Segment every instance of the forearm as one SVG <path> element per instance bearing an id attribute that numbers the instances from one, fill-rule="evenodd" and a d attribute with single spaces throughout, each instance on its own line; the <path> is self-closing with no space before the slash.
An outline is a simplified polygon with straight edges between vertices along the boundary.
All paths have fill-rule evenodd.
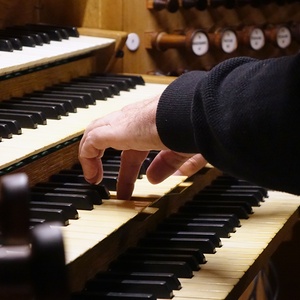
<path id="1" fill-rule="evenodd" d="M 292 165 L 295 173 L 300 166 L 298 155 L 300 147 L 297 133 L 300 129 L 298 120 L 299 116 L 300 92 L 299 58 L 288 57 L 273 60 L 259 61 L 247 58 L 240 58 L 227 61 L 221 64 L 209 72 L 192 72 L 182 76 L 167 88 L 160 100 L 157 113 L 157 127 L 162 140 L 168 148 L 178 151 L 183 151 L 182 145 L 187 145 L 186 151 L 199 152 L 211 163 L 222 170 L 272 188 L 298 193 L 300 189 L 291 175 L 281 163 Z M 166 135 L 172 125 L 174 136 Z M 172 105 L 172 114 L 166 110 Z"/>

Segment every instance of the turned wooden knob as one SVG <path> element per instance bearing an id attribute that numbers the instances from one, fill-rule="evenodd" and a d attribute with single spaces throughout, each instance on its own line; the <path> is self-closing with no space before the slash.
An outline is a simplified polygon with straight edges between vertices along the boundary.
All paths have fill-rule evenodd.
<path id="1" fill-rule="evenodd" d="M 209 40 L 207 35 L 204 31 L 200 30 L 196 30 L 194 31 L 190 31 L 185 34 L 179 35 L 181 34 L 169 34 L 165 32 L 156 33 L 152 35 L 152 40 L 151 44 L 152 48 L 162 51 L 172 48 L 180 49 L 181 48 L 185 48 L 191 50 L 196 56 L 201 56 L 207 53 L 209 49 Z"/>
<path id="2" fill-rule="evenodd" d="M 260 27 L 254 26 L 246 26 L 241 30 L 237 32 L 239 44 L 243 45 L 250 48 L 251 49 L 256 51 L 262 49 L 265 45 L 265 36 L 264 32 Z"/>
<path id="3" fill-rule="evenodd" d="M 231 53 L 235 51 L 237 49 L 238 45 L 238 38 L 236 33 L 234 30 L 227 28 L 223 29 L 221 29 L 209 35 L 211 42 L 212 45 L 226 53 Z"/>
<path id="4" fill-rule="evenodd" d="M 266 28 L 265 27 L 265 32 L 266 40 L 267 40 L 274 45 L 282 49 L 289 47 L 292 41 L 292 35 L 290 29 L 285 25 L 278 25 L 274 26 L 270 26 Z"/>
<path id="5" fill-rule="evenodd" d="M 147 3 L 147 7 L 148 9 L 152 9 L 158 11 L 165 9 L 172 13 L 177 11 L 179 8 L 179 1 L 177 0 L 148 0 Z"/>

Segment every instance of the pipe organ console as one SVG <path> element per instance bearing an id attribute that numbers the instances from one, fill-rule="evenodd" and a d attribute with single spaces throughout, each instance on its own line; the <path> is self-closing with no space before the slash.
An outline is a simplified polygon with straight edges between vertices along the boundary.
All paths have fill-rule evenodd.
<path id="1" fill-rule="evenodd" d="M 115 190 L 120 156 L 118 151 L 109 148 L 104 157 L 105 178 L 99 186 L 91 186 L 85 182 L 77 158 L 78 144 L 85 127 L 94 119 L 134 102 L 163 91 L 176 75 L 195 69 L 208 70 L 224 59 L 240 55 L 262 58 L 291 54 L 299 51 L 300 5 L 298 1 L 268 1 L 114 0 L 65 1 L 49 0 L 8 1 L 2 0 L 0 16 L 0 181 L 14 185 L 16 176 L 27 174 L 28 195 L 29 201 L 18 204 L 26 214 L 21 216 L 27 227 L 20 228 L 17 210 L 0 202 L 0 294 L 2 299 L 32 299 L 36 288 L 36 299 L 49 299 L 41 291 L 41 287 L 58 291 L 52 299 L 152 299 L 198 300 L 203 299 L 252 299 L 255 294 L 263 300 L 267 288 L 281 299 L 294 299 L 299 296 L 297 291 L 298 277 L 290 278 L 298 263 L 293 261 L 299 248 L 298 225 L 299 198 L 295 196 L 271 191 L 231 177 L 210 166 L 190 178 L 174 176 L 155 186 L 150 185 L 144 175 L 144 170 L 156 153 L 151 152 L 141 170 L 132 199 L 128 201 L 117 199 Z M 51 239 L 52 231 L 37 231 L 45 225 L 62 233 L 70 298 L 63 284 L 58 287 L 44 283 L 42 269 L 37 267 L 35 276 L 28 276 L 29 265 L 36 257 L 29 247 L 40 250 L 39 241 L 43 235 Z M 12 285 L 16 281 L 7 279 L 20 266 L 18 283 L 26 282 L 26 288 L 14 293 Z M 24 249 L 14 256 L 8 250 L 10 237 L 16 239 L 14 246 Z M 43 266 L 51 245 L 39 257 L 38 264 Z M 57 262 L 53 265 L 62 275 L 63 269 Z M 270 282 L 273 275 L 280 280 L 280 284 Z M 28 232 L 34 232 L 32 239 L 28 239 Z M 16 198 L 11 191 L 10 198 Z"/>

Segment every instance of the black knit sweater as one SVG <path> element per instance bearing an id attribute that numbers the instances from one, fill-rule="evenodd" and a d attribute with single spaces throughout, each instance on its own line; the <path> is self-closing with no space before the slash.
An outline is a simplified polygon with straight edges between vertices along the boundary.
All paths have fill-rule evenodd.
<path id="1" fill-rule="evenodd" d="M 191 153 L 202 153 L 208 162 L 225 172 L 272 189 L 286 191 L 291 193 L 300 194 L 300 55 L 262 60 L 257 60 L 245 57 L 234 58 L 221 63 L 209 72 L 199 71 L 192 71 L 181 76 L 167 87 L 160 99 L 157 112 L 157 126 L 159 134 L 164 144 L 172 150 Z"/>

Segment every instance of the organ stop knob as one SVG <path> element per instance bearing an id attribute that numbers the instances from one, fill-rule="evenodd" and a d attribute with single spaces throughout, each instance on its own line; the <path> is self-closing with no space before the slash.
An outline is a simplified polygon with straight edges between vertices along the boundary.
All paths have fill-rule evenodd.
<path id="1" fill-rule="evenodd" d="M 238 45 L 238 40 L 236 32 L 234 30 L 227 28 L 219 30 L 215 32 L 210 34 L 210 38 L 213 45 L 224 52 L 229 54 L 233 52 L 237 49 Z"/>
<path id="2" fill-rule="evenodd" d="M 252 49 L 257 51 L 261 49 L 265 46 L 265 36 L 264 32 L 260 27 L 254 26 L 248 26 L 237 32 L 238 33 L 238 37 L 239 43 Z"/>
<path id="3" fill-rule="evenodd" d="M 276 46 L 282 49 L 289 47 L 292 41 L 292 35 L 290 29 L 285 25 L 276 25 L 278 26 L 267 27 L 265 30 L 266 39 L 270 42 L 274 44 Z"/>
<path id="4" fill-rule="evenodd" d="M 176 49 L 184 48 L 192 50 L 193 53 L 198 56 L 201 56 L 207 53 L 209 49 L 209 40 L 207 35 L 204 31 L 200 30 L 193 31 L 189 31 L 186 35 L 174 34 L 169 34 L 165 32 L 155 33 L 157 34 L 152 35 L 151 42 L 151 48 L 158 49 L 156 50 L 164 51 L 171 48 L 178 48 Z"/>
<path id="5" fill-rule="evenodd" d="M 147 8 L 149 9 L 153 9 L 157 11 L 159 11 L 165 9 L 172 13 L 176 12 L 179 8 L 179 1 L 177 0 L 148 0 L 147 3 Z"/>

